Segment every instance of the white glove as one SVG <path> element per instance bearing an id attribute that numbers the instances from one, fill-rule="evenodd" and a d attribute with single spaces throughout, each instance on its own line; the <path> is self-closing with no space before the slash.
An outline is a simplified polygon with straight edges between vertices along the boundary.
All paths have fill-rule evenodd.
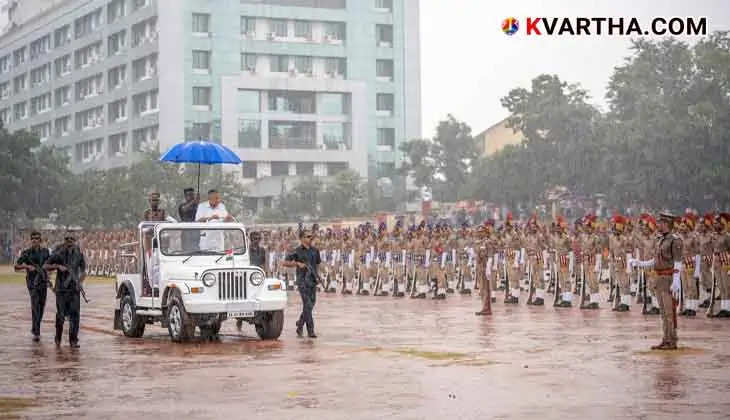
<path id="1" fill-rule="evenodd" d="M 674 262 L 674 268 L 675 272 L 673 274 L 673 280 L 670 289 L 673 295 L 678 298 L 679 293 L 681 289 L 681 273 L 683 264 L 680 262 Z"/>

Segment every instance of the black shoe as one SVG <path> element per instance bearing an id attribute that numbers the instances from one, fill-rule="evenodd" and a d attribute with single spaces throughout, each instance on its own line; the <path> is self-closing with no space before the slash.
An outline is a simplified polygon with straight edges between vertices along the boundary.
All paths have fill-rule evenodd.
<path id="1" fill-rule="evenodd" d="M 301 322 L 297 320 L 296 325 L 296 333 L 298 337 L 302 337 L 303 335 L 303 326 Z"/>
<path id="2" fill-rule="evenodd" d="M 544 299 L 542 298 L 536 298 L 532 301 L 532 305 L 537 306 L 544 306 Z"/>
<path id="3" fill-rule="evenodd" d="M 680 315 L 688 317 L 695 317 L 697 312 L 691 309 L 687 309 Z"/>
<path id="4" fill-rule="evenodd" d="M 709 306 L 709 299 L 705 300 L 697 307 L 702 308 L 708 308 Z"/>
<path id="5" fill-rule="evenodd" d="M 453 288 L 447 288 L 446 293 L 452 294 L 456 292 L 455 291 Z"/>
<path id="6" fill-rule="evenodd" d="M 476 317 L 477 316 L 484 316 L 491 315 L 491 311 L 487 311 L 484 310 L 477 312 L 475 312 Z"/>
<path id="7" fill-rule="evenodd" d="M 75 341 L 70 343 L 70 347 L 73 348 L 77 349 L 80 348 L 80 345 L 78 341 Z"/>
<path id="8" fill-rule="evenodd" d="M 519 303 L 519 299 L 517 297 L 511 296 L 504 300 L 504 304 L 517 304 Z"/>
<path id="9" fill-rule="evenodd" d="M 660 312 L 659 308 L 653 307 L 652 307 L 643 313 L 643 314 L 646 315 L 659 315 L 660 313 Z"/>
<path id="10" fill-rule="evenodd" d="M 317 335 L 314 333 L 308 333 L 308 337 L 311 338 L 317 338 Z"/>
<path id="11" fill-rule="evenodd" d="M 55 337 L 54 340 L 54 342 L 57 347 L 61 345 L 61 338 L 59 337 Z"/>
<path id="12" fill-rule="evenodd" d="M 345 290 L 341 293 L 344 295 L 352 295 L 352 291 L 350 290 Z"/>
<path id="13" fill-rule="evenodd" d="M 625 304 L 619 304 L 618 306 L 613 309 L 613 311 L 620 312 L 626 312 L 630 310 L 629 306 Z"/>
<path id="14" fill-rule="evenodd" d="M 39 342 L 40 340 L 40 335 L 36 334 L 34 334 L 33 337 L 32 341 L 35 342 Z"/>
<path id="15" fill-rule="evenodd" d="M 572 303 L 568 301 L 561 301 L 555 305 L 553 306 L 560 308 L 570 308 L 572 307 Z"/>
<path id="16" fill-rule="evenodd" d="M 726 310 L 721 310 L 721 311 L 717 313 L 716 317 L 721 318 L 730 318 L 730 311 Z"/>
<path id="17" fill-rule="evenodd" d="M 592 302 L 588 304 L 581 307 L 581 309 L 595 310 L 599 309 L 599 304 L 596 302 Z"/>
<path id="18" fill-rule="evenodd" d="M 462 295 L 471 295 L 472 293 L 470 289 L 463 289 L 458 292 Z"/>

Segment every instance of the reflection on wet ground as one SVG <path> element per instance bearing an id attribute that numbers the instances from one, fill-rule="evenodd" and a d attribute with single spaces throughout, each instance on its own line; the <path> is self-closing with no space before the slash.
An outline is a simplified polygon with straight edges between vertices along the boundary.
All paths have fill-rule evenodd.
<path id="1" fill-rule="evenodd" d="M 298 339 L 293 331 L 299 303 L 298 295 L 291 294 L 284 332 L 279 341 L 261 342 L 250 325 L 239 334 L 233 322 L 225 323 L 219 341 L 173 344 L 160 326 L 148 326 L 143 339 L 129 339 L 112 330 L 113 303 L 109 285 L 88 285 L 93 304 L 82 306 L 81 350 L 70 350 L 66 336 L 60 350 L 53 345 L 54 298 L 49 295 L 41 344 L 31 343 L 27 293 L 21 285 L 0 285 L 0 336 L 4 345 L 0 347 L 0 417 L 35 417 L 138 418 L 149 416 L 166 418 L 359 419 L 389 418 L 406 419 L 442 418 L 475 419 L 563 419 L 668 418 L 717 419 L 730 417 L 730 323 L 717 319 L 680 319 L 680 350 L 675 352 L 649 351 L 649 346 L 660 341 L 659 318 L 640 316 L 637 306 L 629 313 L 538 307 L 494 305 L 492 318 L 473 317 L 478 305 L 476 297 L 456 296 L 440 301 L 328 295 L 320 294 L 315 311 L 319 340 Z"/>

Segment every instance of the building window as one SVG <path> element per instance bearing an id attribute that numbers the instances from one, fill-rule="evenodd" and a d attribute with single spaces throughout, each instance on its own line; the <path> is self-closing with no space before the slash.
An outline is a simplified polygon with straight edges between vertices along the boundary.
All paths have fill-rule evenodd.
<path id="1" fill-rule="evenodd" d="M 67 44 L 71 42 L 72 39 L 70 31 L 70 25 L 67 24 L 60 28 L 59 28 L 54 31 L 54 47 L 58 48 Z"/>
<path id="2" fill-rule="evenodd" d="M 9 54 L 2 57 L 0 57 L 0 74 L 2 74 L 6 73 L 10 71 L 10 56 Z"/>
<path id="3" fill-rule="evenodd" d="M 126 79 L 126 65 L 124 64 L 113 68 L 108 71 L 108 86 L 110 90 L 114 89 L 119 88 L 123 85 Z"/>
<path id="4" fill-rule="evenodd" d="M 0 99 L 5 100 L 3 99 L 7 99 L 10 95 L 10 82 L 0 83 Z"/>
<path id="5" fill-rule="evenodd" d="M 144 44 L 154 42 L 157 38 L 158 34 L 156 24 L 157 26 L 157 17 L 153 17 L 138 23 L 132 26 L 132 46 L 137 47 Z"/>
<path id="6" fill-rule="evenodd" d="M 393 47 L 393 25 L 376 24 L 376 45 L 380 47 Z"/>
<path id="7" fill-rule="evenodd" d="M 198 34 L 209 34 L 209 25 L 210 15 L 208 14 L 197 13 L 193 13 L 192 17 L 193 19 L 192 32 Z"/>
<path id="8" fill-rule="evenodd" d="M 271 19 L 270 24 L 271 32 L 270 37 L 281 38 L 286 38 L 288 35 L 288 23 L 286 20 L 278 19 Z"/>
<path id="9" fill-rule="evenodd" d="M 134 81 L 136 82 L 154 77 L 157 73 L 157 62 L 158 58 L 157 54 L 151 54 L 150 56 L 144 57 L 134 61 L 133 64 L 133 73 Z"/>
<path id="10" fill-rule="evenodd" d="M 157 143 L 158 126 L 151 126 L 144 128 L 138 129 L 133 131 L 133 143 L 132 147 L 134 152 L 141 152 L 149 150 L 155 148 Z"/>
<path id="11" fill-rule="evenodd" d="M 325 115 L 345 115 L 349 114 L 349 95 L 341 93 L 319 93 L 318 113 Z"/>
<path id="12" fill-rule="evenodd" d="M 346 9 L 347 0 L 239 0 L 243 4 L 247 3 L 256 4 L 276 5 L 283 6 L 317 8 L 340 9 Z"/>
<path id="13" fill-rule="evenodd" d="M 394 72 L 394 67 L 393 60 L 387 59 L 377 59 L 376 62 L 376 77 L 380 79 L 385 79 L 391 81 L 393 80 Z"/>
<path id="14" fill-rule="evenodd" d="M 243 163 L 242 161 L 242 177 L 245 179 L 255 179 L 257 176 L 257 162 L 248 161 L 244 161 Z"/>
<path id="15" fill-rule="evenodd" d="M 127 144 L 127 132 L 124 132 L 109 136 L 109 157 L 122 157 L 126 155 L 128 151 Z"/>
<path id="16" fill-rule="evenodd" d="M 376 167 L 376 177 L 381 178 L 385 177 L 388 178 L 392 178 L 395 174 L 395 164 L 392 162 L 377 162 Z"/>
<path id="17" fill-rule="evenodd" d="M 100 73 L 93 76 L 80 80 L 76 84 L 76 99 L 77 101 L 85 99 L 96 96 L 103 92 L 103 75 L 104 74 Z"/>
<path id="18" fill-rule="evenodd" d="M 320 128 L 322 135 L 323 143 L 325 150 L 351 150 L 350 129 L 350 124 L 344 123 L 321 123 Z"/>
<path id="19" fill-rule="evenodd" d="M 345 23 L 341 22 L 324 22 L 324 41 L 331 43 L 340 43 L 345 40 L 346 36 L 346 27 Z"/>
<path id="20" fill-rule="evenodd" d="M 294 25 L 295 33 L 295 37 L 304 39 L 308 40 L 312 40 L 312 27 L 311 22 L 307 21 L 295 21 Z"/>
<path id="21" fill-rule="evenodd" d="M 347 162 L 329 162 L 326 164 L 327 168 L 327 174 L 328 176 L 332 176 L 336 175 L 341 172 L 348 170 L 349 166 Z"/>
<path id="22" fill-rule="evenodd" d="M 54 129 L 55 137 L 62 137 L 70 134 L 70 124 L 71 116 L 63 116 L 65 117 L 57 118 L 54 122 Z"/>
<path id="23" fill-rule="evenodd" d="M 316 135 L 315 122 L 311 121 L 269 121 L 269 147 L 273 149 L 316 149 Z"/>
<path id="24" fill-rule="evenodd" d="M 271 162 L 271 176 L 288 176 L 289 174 L 289 162 Z"/>
<path id="25" fill-rule="evenodd" d="M 391 148 L 392 150 L 395 146 L 395 128 L 377 128 L 377 146 Z"/>
<path id="26" fill-rule="evenodd" d="M 51 48 L 51 35 L 46 35 L 34 41 L 30 45 L 30 57 L 31 61 L 32 61 L 46 54 Z"/>
<path id="27" fill-rule="evenodd" d="M 392 11 L 393 4 L 393 0 L 375 0 L 375 9 L 376 9 L 389 12 Z"/>
<path id="28" fill-rule="evenodd" d="M 13 52 L 13 63 L 14 67 L 18 67 L 24 64 L 26 59 L 26 47 L 22 47 L 17 49 Z"/>
<path id="29" fill-rule="evenodd" d="M 376 97 L 377 101 L 377 106 L 376 111 L 377 109 L 378 114 L 385 115 L 392 115 L 394 108 L 394 94 L 378 93 Z"/>
<path id="30" fill-rule="evenodd" d="M 30 108 L 31 117 L 51 110 L 51 92 L 31 98 L 30 103 Z"/>
<path id="31" fill-rule="evenodd" d="M 310 162 L 296 162 L 295 166 L 296 168 L 296 175 L 301 176 L 314 176 L 314 163 Z"/>
<path id="32" fill-rule="evenodd" d="M 238 96 L 237 100 L 238 104 L 238 113 L 257 113 L 261 111 L 260 104 L 260 92 L 255 90 L 250 90 L 238 89 Z"/>
<path id="33" fill-rule="evenodd" d="M 103 126 L 104 121 L 103 106 L 97 107 L 82 111 L 75 114 L 76 120 L 76 131 L 92 129 Z"/>
<path id="34" fill-rule="evenodd" d="M 21 92 L 26 89 L 26 76 L 27 75 L 23 74 L 19 76 L 18 76 L 13 79 L 14 89 L 14 93 L 17 94 Z"/>
<path id="35" fill-rule="evenodd" d="M 241 34 L 250 37 L 254 37 L 256 30 L 256 19 L 252 17 L 245 16 L 241 16 L 240 20 L 241 28 Z"/>
<path id="36" fill-rule="evenodd" d="M 76 162 L 88 163 L 98 159 L 103 158 L 103 138 L 92 140 L 76 144 Z"/>
<path id="37" fill-rule="evenodd" d="M 202 123 L 193 123 L 191 133 L 190 140 L 211 140 L 212 128 L 210 122 L 204 122 Z"/>
<path id="38" fill-rule="evenodd" d="M 108 104 L 109 120 L 111 122 L 116 122 L 123 121 L 127 119 L 127 113 L 126 115 L 127 107 L 127 99 L 125 98 L 110 103 Z"/>
<path id="39" fill-rule="evenodd" d="M 14 120 L 17 121 L 21 120 L 26 118 L 27 116 L 26 102 L 22 102 L 14 104 Z"/>
<path id="40" fill-rule="evenodd" d="M 302 74 L 307 74 L 311 75 L 313 71 L 312 66 L 312 57 L 308 56 L 294 56 L 294 66 L 297 73 Z"/>
<path id="41" fill-rule="evenodd" d="M 50 137 L 51 133 L 51 122 L 47 122 L 41 124 L 35 125 L 31 127 L 31 133 L 39 138 L 42 143 L 46 141 Z"/>
<path id="42" fill-rule="evenodd" d="M 107 9 L 108 23 L 112 23 L 125 16 L 126 14 L 126 0 L 113 0 L 108 4 Z"/>
<path id="43" fill-rule="evenodd" d="M 0 109 L 0 121 L 3 125 L 7 126 L 10 122 L 10 109 L 11 108 L 7 107 L 6 108 Z"/>
<path id="44" fill-rule="evenodd" d="M 198 70 L 205 70 L 207 73 L 210 69 L 210 51 L 202 50 L 195 50 L 192 52 L 193 56 L 193 69 Z"/>
<path id="45" fill-rule="evenodd" d="M 239 119 L 238 136 L 238 148 L 260 148 L 261 144 L 260 121 L 256 120 Z"/>
<path id="46" fill-rule="evenodd" d="M 193 87 L 193 104 L 194 106 L 210 108 L 211 104 L 211 87 Z"/>
<path id="47" fill-rule="evenodd" d="M 300 114 L 312 114 L 316 113 L 316 103 L 315 94 L 311 92 L 281 91 L 270 91 L 268 97 L 268 110 L 275 112 L 288 112 Z"/>
<path id="48" fill-rule="evenodd" d="M 101 26 L 102 20 L 102 12 L 101 8 L 96 10 L 75 20 L 75 38 L 78 39 L 83 37 L 91 33 L 96 30 Z"/>
<path id="49" fill-rule="evenodd" d="M 151 91 L 135 95 L 133 98 L 134 114 L 136 116 L 143 116 L 148 114 L 153 113 L 158 111 L 158 91 L 156 90 Z"/>
<path id="50" fill-rule="evenodd" d="M 108 37 L 108 52 L 109 56 L 112 56 L 118 54 L 123 51 L 126 46 L 126 30 L 123 30 L 115 33 Z"/>
<path id="51" fill-rule="evenodd" d="M 50 81 L 51 75 L 50 63 L 46 64 L 31 70 L 30 74 L 31 82 L 31 88 L 36 87 Z"/>
<path id="52" fill-rule="evenodd" d="M 72 69 L 71 56 L 72 55 L 68 54 L 58 58 L 54 61 L 55 69 L 55 73 L 57 77 L 61 77 L 71 73 Z"/>
<path id="53" fill-rule="evenodd" d="M 75 51 L 75 65 L 77 69 L 86 67 L 93 64 L 98 61 L 101 57 L 101 49 L 102 43 L 99 41 L 83 48 L 79 50 Z"/>
<path id="54" fill-rule="evenodd" d="M 244 71 L 255 72 L 256 70 L 257 54 L 243 53 L 241 56 L 241 70 Z"/>
<path id="55" fill-rule="evenodd" d="M 134 10 L 138 10 L 142 8 L 147 7 L 149 4 L 149 0 L 133 0 L 133 6 Z"/>
<path id="56" fill-rule="evenodd" d="M 289 57 L 285 55 L 271 55 L 270 58 L 270 72 L 289 72 Z"/>
<path id="57" fill-rule="evenodd" d="M 330 58 L 325 58 L 325 73 L 328 77 L 335 78 L 346 78 L 346 59 L 344 58 L 328 57 Z"/>

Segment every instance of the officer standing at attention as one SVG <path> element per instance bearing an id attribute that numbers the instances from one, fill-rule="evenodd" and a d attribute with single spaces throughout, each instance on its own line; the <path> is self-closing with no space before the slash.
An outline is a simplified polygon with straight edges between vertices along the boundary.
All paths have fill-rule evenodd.
<path id="1" fill-rule="evenodd" d="M 41 247 L 42 238 L 40 232 L 34 231 L 30 233 L 31 247 L 24 250 L 14 266 L 15 271 L 26 270 L 26 281 L 31 300 L 32 328 L 33 342 L 40 342 L 40 327 L 43 317 L 47 294 L 47 288 L 49 284 L 47 272 L 42 268 L 50 254 L 48 249 Z"/>
<path id="2" fill-rule="evenodd" d="M 303 326 L 306 325 L 309 338 L 316 338 L 312 313 L 313 308 L 316 302 L 316 286 L 318 281 L 318 266 L 321 262 L 319 250 L 312 245 L 312 241 L 313 235 L 311 231 L 301 229 L 299 234 L 300 244 L 286 259 L 282 264 L 287 267 L 296 267 L 296 282 L 302 301 L 303 308 L 299 319 L 296 323 L 297 327 L 296 332 L 300 338 L 303 332 Z"/>
<path id="3" fill-rule="evenodd" d="M 57 312 L 56 313 L 56 326 L 55 345 L 60 346 L 65 316 L 69 317 L 69 343 L 72 348 L 79 348 L 78 336 L 80 320 L 80 295 L 85 277 L 85 271 L 86 267 L 84 255 L 76 244 L 75 237 L 68 231 L 65 236 L 63 245 L 56 250 L 48 259 L 44 265 L 44 269 L 57 271 L 55 287 Z"/>
<path id="4" fill-rule="evenodd" d="M 656 239 L 654 259 L 647 261 L 633 261 L 633 265 L 646 268 L 652 267 L 656 276 L 655 289 L 655 295 L 658 301 L 662 320 L 663 338 L 661 344 L 651 347 L 655 350 L 677 350 L 677 343 L 675 301 L 673 294 L 677 294 L 680 290 L 680 273 L 682 269 L 682 241 L 680 237 L 672 232 L 673 224 L 675 218 L 670 212 L 662 212 L 659 217 L 658 230 L 659 234 Z"/>

